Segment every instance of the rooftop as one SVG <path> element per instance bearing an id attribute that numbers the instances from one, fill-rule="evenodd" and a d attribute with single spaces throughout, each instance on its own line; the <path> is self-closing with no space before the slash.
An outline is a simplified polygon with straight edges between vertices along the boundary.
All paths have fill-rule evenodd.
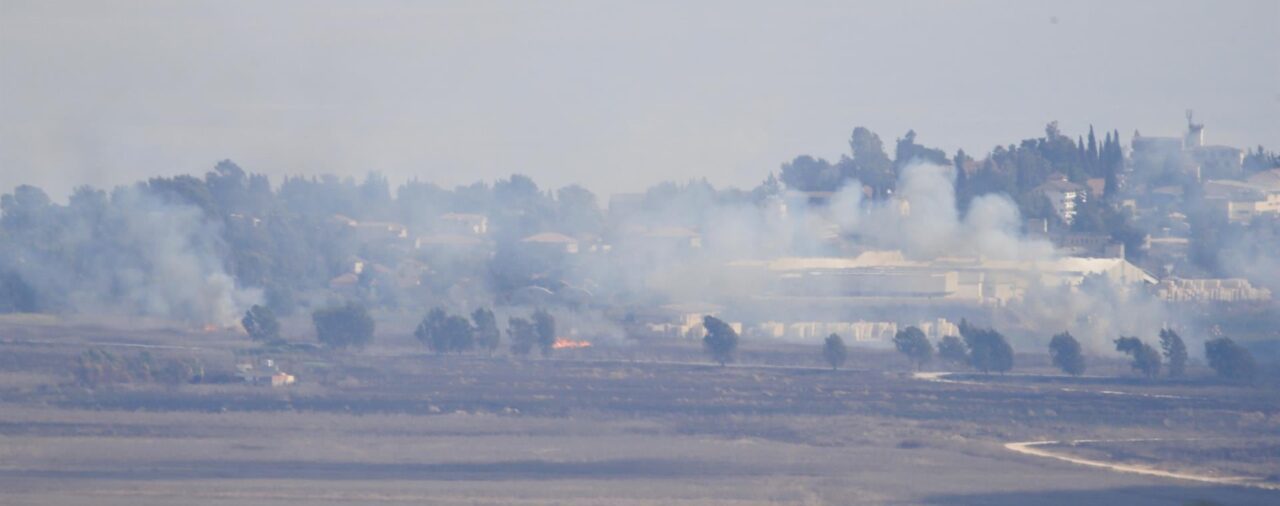
<path id="1" fill-rule="evenodd" d="M 655 227 L 642 234 L 646 237 L 659 238 L 667 238 L 696 237 L 700 235 L 697 232 L 688 228 L 680 227 Z"/>
<path id="2" fill-rule="evenodd" d="M 1085 190 L 1085 186 L 1065 180 L 1050 180 L 1037 187 L 1040 191 L 1048 190 L 1060 192 L 1077 192 Z"/>
<path id="3" fill-rule="evenodd" d="M 1280 168 L 1275 168 L 1259 172 L 1247 178 L 1247 182 L 1252 185 L 1270 191 L 1280 191 Z"/>
<path id="4" fill-rule="evenodd" d="M 563 234 L 552 232 L 544 232 L 527 237 L 522 240 L 522 242 L 531 243 L 564 244 L 577 243 L 578 240 Z"/>
<path id="5" fill-rule="evenodd" d="M 943 257 L 928 261 L 909 260 L 898 251 L 869 251 L 852 258 L 838 257 L 787 257 L 766 261 L 738 261 L 730 264 L 739 267 L 764 267 L 771 271 L 867 269 L 899 268 L 903 269 L 950 270 L 1012 271 L 1071 274 L 1099 274 L 1111 272 L 1153 283 L 1156 279 L 1122 258 L 1084 257 L 1061 257 L 1043 260 L 1001 260 L 972 257 Z"/>

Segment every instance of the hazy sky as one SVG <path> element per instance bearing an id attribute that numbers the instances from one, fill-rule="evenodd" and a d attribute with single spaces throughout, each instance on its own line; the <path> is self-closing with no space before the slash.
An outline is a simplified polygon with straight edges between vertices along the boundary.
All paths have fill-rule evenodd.
<path id="1" fill-rule="evenodd" d="M 715 184 L 750 187 L 798 153 L 838 159 L 854 126 L 866 125 L 890 143 L 912 127 L 923 144 L 984 154 L 996 144 L 1042 135 L 1044 123 L 1055 119 L 1073 136 L 1092 124 L 1124 134 L 1179 135 L 1185 109 L 1194 107 L 1210 143 L 1280 149 L 1280 2 L 1077 2 L 428 2 L 23 2 L 0 0 L 0 192 L 22 183 L 38 184 L 60 201 L 75 184 L 115 185 L 158 174 L 203 173 L 227 157 L 249 170 L 273 175 L 381 171 L 397 182 L 412 176 L 449 185 L 525 172 L 547 188 L 578 182 L 602 194 L 637 190 L 661 180 L 705 176 Z"/>

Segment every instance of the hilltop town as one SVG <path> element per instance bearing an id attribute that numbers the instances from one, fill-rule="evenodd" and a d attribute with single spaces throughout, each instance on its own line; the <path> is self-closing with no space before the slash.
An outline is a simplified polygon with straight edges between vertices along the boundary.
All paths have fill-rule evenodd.
<path id="1" fill-rule="evenodd" d="M 1273 254 L 1280 217 L 1280 158 L 1272 152 L 1206 144 L 1207 129 L 1189 114 L 1184 136 L 1157 137 L 1136 132 L 1124 143 L 1118 131 L 1069 137 L 1051 122 L 1043 136 L 1000 147 L 977 159 L 961 151 L 952 156 L 917 143 L 915 131 L 896 140 L 891 158 L 878 135 L 860 126 L 850 138 L 850 154 L 835 162 L 800 155 L 750 190 L 715 187 L 705 180 L 658 184 L 642 193 L 612 195 L 606 204 L 580 185 L 545 191 L 525 175 L 448 190 L 416 179 L 393 188 L 385 178 L 289 177 L 277 185 L 226 160 L 202 177 L 159 177 L 108 192 L 83 186 L 60 205 L 36 187 L 23 186 L 4 196 L 3 245 L 0 249 L 0 310 L 26 312 L 123 312 L 233 328 L 248 305 L 259 304 L 279 315 L 305 314 L 336 301 L 352 301 L 388 314 L 420 314 L 432 306 L 467 312 L 479 307 L 543 307 L 557 310 L 575 337 L 596 340 L 702 336 L 701 317 L 721 316 L 746 336 L 812 342 L 834 332 L 856 341 L 885 346 L 899 328 L 914 324 L 936 339 L 953 334 L 960 319 L 992 322 L 1019 338 L 1065 327 L 1107 343 L 1117 335 L 1174 326 L 1196 336 L 1274 337 L 1275 326 L 1265 323 L 1277 280 Z M 1133 324 L 1113 323 L 1093 299 L 1143 308 L 1127 315 Z M 1051 305 L 1069 308 L 1049 322 L 1034 314 Z M 1073 293 L 1075 305 L 1053 300 L 1062 286 Z M 168 295 L 161 305 L 151 294 L 157 287 Z M 1195 311 L 1158 309 L 1193 304 Z"/>

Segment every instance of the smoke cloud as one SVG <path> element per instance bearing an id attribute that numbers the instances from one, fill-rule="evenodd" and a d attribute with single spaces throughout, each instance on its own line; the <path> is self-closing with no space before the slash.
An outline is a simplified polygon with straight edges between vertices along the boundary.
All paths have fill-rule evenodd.
<path id="1" fill-rule="evenodd" d="M 817 205 L 810 194 L 781 190 L 766 195 L 715 189 L 705 182 L 654 187 L 634 209 L 611 212 L 600 239 L 583 238 L 577 254 L 545 256 L 515 235 L 498 245 L 493 259 L 449 250 L 415 258 L 429 267 L 422 284 L 404 276 L 387 246 L 343 246 L 341 234 L 323 240 L 340 269 L 352 251 L 391 267 L 373 267 L 376 295 L 365 294 L 363 283 L 354 294 L 376 304 L 392 299 L 391 308 L 413 312 L 437 304 L 460 312 L 495 303 L 515 312 L 551 306 L 571 328 L 614 342 L 626 334 L 615 322 L 628 311 L 667 305 L 714 304 L 733 312 L 736 303 L 770 291 L 777 280 L 760 270 L 741 269 L 740 264 L 789 257 L 853 257 L 864 251 L 892 250 L 912 261 L 925 263 L 948 257 L 1019 262 L 1027 266 L 1024 294 L 1004 307 L 959 306 L 947 300 L 900 309 L 845 307 L 812 310 L 803 319 L 855 320 L 915 322 L 945 316 L 954 320 L 961 316 L 991 321 L 1027 346 L 1042 346 L 1053 333 L 1069 330 L 1095 352 L 1108 351 L 1110 340 L 1120 335 L 1153 336 L 1173 319 L 1164 304 L 1142 289 L 1099 276 L 1077 286 L 1061 286 L 1034 269 L 1063 259 L 1046 239 L 1023 235 L 1018 207 L 1005 195 L 988 194 L 974 198 L 967 213 L 957 211 L 952 168 L 920 163 L 902 169 L 894 195 L 882 200 L 865 199 L 862 186 L 854 180 Z M 202 323 L 231 324 L 248 306 L 263 299 L 260 291 L 239 286 L 228 270 L 229 245 L 224 242 L 224 221 L 193 205 L 174 202 L 143 186 L 116 189 L 111 195 L 82 188 L 65 207 L 41 198 L 8 198 L 5 210 L 8 228 L 24 234 L 5 248 L 0 270 L 14 272 L 35 287 L 46 306 L 65 311 L 122 312 Z M 88 265 L 68 265 L 61 252 L 80 252 L 69 257 L 92 258 Z M 416 210 L 415 202 L 398 202 L 397 206 Z"/>
<path id="2" fill-rule="evenodd" d="M 987 194 L 974 199 L 968 212 L 962 219 L 956 207 L 953 171 L 951 167 L 921 164 L 904 167 L 898 183 L 899 193 L 887 201 L 872 203 L 863 202 L 860 184 L 846 185 L 835 197 L 831 208 L 834 220 L 844 232 L 852 234 L 864 245 L 877 248 L 901 250 L 908 258 L 931 259 L 946 256 L 972 256 L 1008 260 L 1048 260 L 1054 257 L 1053 245 L 1044 240 L 1027 238 L 1021 232 L 1022 221 L 1015 203 L 1003 194 Z"/>
<path id="3" fill-rule="evenodd" d="M 117 188 L 108 198 L 104 192 L 83 188 L 77 191 L 68 207 L 50 203 L 38 190 L 27 187 L 28 199 L 6 196 L 5 216 L 13 222 L 8 231 L 15 235 L 0 255 L 0 272 L 15 273 L 34 290 L 39 309 L 89 313 L 119 313 L 166 318 L 198 324 L 232 325 L 248 306 L 261 300 L 261 290 L 240 288 L 224 266 L 225 245 L 221 242 L 221 225 L 194 206 L 166 202 L 141 186 Z"/>
<path id="4" fill-rule="evenodd" d="M 729 305 L 745 296 L 768 292 L 772 280 L 731 268 L 736 263 L 790 256 L 851 256 L 863 251 L 896 250 L 912 261 L 929 262 L 949 257 L 1018 262 L 1026 268 L 1022 297 L 1003 307 L 967 309 L 972 317 L 991 320 L 1026 347 L 1042 347 L 1052 334 L 1069 330 L 1094 353 L 1112 353 L 1111 340 L 1121 335 L 1154 336 L 1165 326 L 1179 326 L 1164 303 L 1139 286 L 1127 285 L 1104 276 L 1091 276 L 1077 286 L 1061 285 L 1050 272 L 1037 270 L 1065 259 L 1048 240 L 1022 233 L 1022 219 L 1015 203 L 1002 193 L 977 196 L 965 215 L 957 211 L 952 167 L 918 163 L 902 169 L 895 194 L 884 200 L 865 199 L 862 185 L 854 180 L 830 197 L 828 205 L 811 205 L 808 195 L 790 190 L 763 204 L 721 203 L 712 198 L 681 199 L 677 208 L 660 208 L 630 216 L 633 221 L 647 224 L 670 223 L 673 216 L 698 217 L 684 222 L 703 231 L 703 248 L 697 252 L 667 251 L 640 257 L 624 257 L 609 268 L 629 275 L 635 287 L 653 291 L 657 300 L 674 303 L 714 302 Z M 858 309 L 834 310 L 826 318 L 837 322 L 851 318 L 926 319 L 957 312 L 940 300 L 939 306 L 904 309 L 897 315 Z M 785 203 L 782 213 L 776 203 Z"/>

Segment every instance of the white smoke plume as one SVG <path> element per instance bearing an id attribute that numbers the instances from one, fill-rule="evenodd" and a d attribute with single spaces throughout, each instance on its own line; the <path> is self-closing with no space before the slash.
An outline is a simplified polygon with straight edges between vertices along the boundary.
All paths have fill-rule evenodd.
<path id="1" fill-rule="evenodd" d="M 120 302 L 143 314 L 208 324 L 233 325 L 247 307 L 261 300 L 260 290 L 238 288 L 233 278 L 225 270 L 219 253 L 220 245 L 218 226 L 205 219 L 200 209 L 187 205 L 167 204 L 141 192 L 131 190 L 114 194 L 114 206 L 120 210 L 122 240 L 133 245 L 142 267 L 128 271 L 115 280 L 122 296 Z M 83 294 L 93 298 L 98 294 Z"/>
<path id="2" fill-rule="evenodd" d="M 1176 324 L 1162 301 L 1150 296 L 1142 286 L 1127 286 L 1105 277 L 1094 277 L 1075 287 L 1043 282 L 1035 267 L 1064 259 L 1047 239 L 1022 233 L 1022 219 L 1015 203 L 1002 193 L 977 196 L 963 216 L 957 210 L 952 167 L 918 164 L 903 169 L 894 196 L 880 200 L 865 199 L 861 184 L 854 180 L 835 193 L 827 206 L 808 206 L 806 195 L 794 191 L 783 195 L 788 210 L 783 217 L 766 206 L 721 205 L 707 199 L 698 208 L 681 210 L 678 215 L 707 217 L 702 225 L 704 248 L 696 257 L 671 253 L 616 267 L 629 273 L 646 273 L 647 287 L 671 301 L 690 302 L 725 301 L 768 290 L 768 281 L 725 267 L 728 262 L 745 259 L 764 260 L 786 256 L 847 256 L 859 250 L 898 250 L 908 259 L 924 262 L 950 257 L 1021 262 L 1031 267 L 1023 300 L 1002 307 L 970 310 L 976 317 L 987 318 L 1007 332 L 1022 347 L 1042 347 L 1053 334 L 1069 330 L 1094 353 L 1113 353 L 1112 339 L 1126 334 L 1153 340 L 1162 326 Z M 912 318 L 927 319 L 941 315 L 939 308 L 915 308 Z M 831 316 L 834 322 L 850 316 L 848 312 Z M 659 222 L 660 215 L 644 217 Z"/>
<path id="3" fill-rule="evenodd" d="M 141 187 L 121 187 L 112 192 L 109 199 L 104 192 L 85 190 L 66 207 L 34 199 L 29 208 L 9 210 L 28 221 L 17 233 L 30 232 L 5 247 L 0 271 L 19 273 L 34 289 L 41 300 L 42 310 L 87 313 L 125 314 L 173 319 L 199 325 L 233 325 L 247 307 L 261 300 L 261 290 L 240 288 L 225 268 L 220 223 L 209 218 L 197 207 L 166 202 Z"/>
<path id="4" fill-rule="evenodd" d="M 974 199 L 967 215 L 961 218 L 956 206 L 952 167 L 921 164 L 905 167 L 900 177 L 897 195 L 886 201 L 870 203 L 862 201 L 861 184 L 846 185 L 833 199 L 831 210 L 833 219 L 844 231 L 857 237 L 862 244 L 872 247 L 901 250 L 908 258 L 930 259 L 946 256 L 979 256 L 987 258 L 1011 260 L 1038 260 L 1054 258 L 1053 246 L 1045 240 L 1028 238 L 1021 234 L 1021 219 L 1016 205 L 1007 196 L 1000 194 L 983 195 Z"/>

